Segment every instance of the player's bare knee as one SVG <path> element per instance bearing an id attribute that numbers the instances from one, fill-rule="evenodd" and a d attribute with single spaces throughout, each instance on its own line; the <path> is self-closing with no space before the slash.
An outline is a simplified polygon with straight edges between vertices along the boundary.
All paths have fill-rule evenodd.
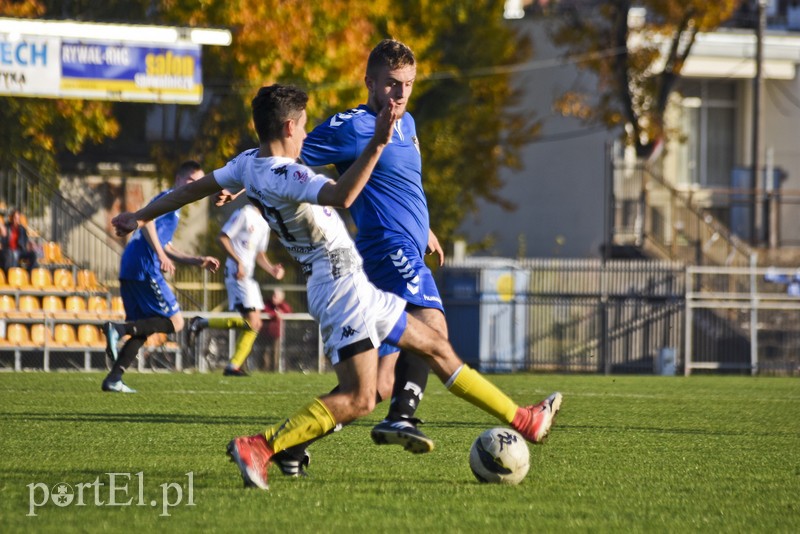
<path id="1" fill-rule="evenodd" d="M 177 313 L 170 317 L 170 321 L 172 322 L 174 330 L 176 333 L 181 331 L 184 326 L 184 321 L 183 317 L 181 313 Z"/>
<path id="2" fill-rule="evenodd" d="M 375 394 L 374 390 L 369 392 L 365 392 L 356 396 L 353 400 L 352 408 L 356 418 L 364 417 L 370 414 L 374 409 L 376 404 Z"/>
<path id="3" fill-rule="evenodd" d="M 261 318 L 258 313 L 252 313 L 247 315 L 246 320 L 250 329 L 256 332 L 259 332 L 261 328 L 263 323 Z"/>

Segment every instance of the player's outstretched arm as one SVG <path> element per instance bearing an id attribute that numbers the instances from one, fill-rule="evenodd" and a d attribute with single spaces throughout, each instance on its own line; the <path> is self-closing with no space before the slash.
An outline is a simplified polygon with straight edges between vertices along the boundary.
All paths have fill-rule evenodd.
<path id="1" fill-rule="evenodd" d="M 151 220 L 145 223 L 142 228 L 142 233 L 146 241 L 156 254 L 160 263 L 160 270 L 165 273 L 173 276 L 175 272 L 175 267 L 172 261 L 166 253 L 161 244 L 158 238 L 155 222 Z"/>
<path id="2" fill-rule="evenodd" d="M 331 181 L 320 189 L 317 200 L 318 204 L 326 206 L 349 208 L 363 189 L 366 184 L 386 145 L 390 143 L 397 114 L 397 105 L 391 100 L 380 112 L 376 118 L 375 132 L 365 149 L 348 169 L 336 182 Z"/>
<path id="3" fill-rule="evenodd" d="M 285 272 L 284 268 L 281 263 L 275 264 L 271 263 L 268 258 L 266 254 L 261 250 L 256 257 L 256 262 L 261 268 L 272 276 L 277 280 L 283 279 Z"/>
<path id="4" fill-rule="evenodd" d="M 216 181 L 212 172 L 198 180 L 182 186 L 163 196 L 134 213 L 123 212 L 112 219 L 112 223 L 118 236 L 124 236 L 140 227 L 145 222 L 154 219 L 163 214 L 177 210 L 188 204 L 216 193 L 222 189 Z"/>
<path id="5" fill-rule="evenodd" d="M 165 247 L 165 252 L 173 260 L 183 264 L 190 265 L 199 266 L 212 272 L 216 272 L 220 264 L 217 258 L 210 256 L 197 256 L 186 253 L 177 249 L 169 242 Z"/>

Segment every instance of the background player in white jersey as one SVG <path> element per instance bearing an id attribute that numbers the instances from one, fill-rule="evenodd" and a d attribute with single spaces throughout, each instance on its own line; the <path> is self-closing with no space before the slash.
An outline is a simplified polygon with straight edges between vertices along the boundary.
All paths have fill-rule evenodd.
<path id="1" fill-rule="evenodd" d="M 324 206 L 349 207 L 363 188 L 386 146 L 397 138 L 393 135 L 397 109 L 391 98 L 377 116 L 374 135 L 354 164 L 335 182 L 296 162 L 305 138 L 307 94 L 295 87 L 275 85 L 261 88 L 252 103 L 253 119 L 260 142 L 259 148 L 246 151 L 202 179 L 177 190 L 137 212 L 120 214 L 112 222 L 120 235 L 134 230 L 143 222 L 207 196 L 213 195 L 225 188 L 234 193 L 242 189 L 261 212 L 290 254 L 302 264 L 306 277 L 310 313 L 319 322 L 325 349 L 339 380 L 340 389 L 311 402 L 290 417 L 268 428 L 264 433 L 232 439 L 227 451 L 238 466 L 245 485 L 268 489 L 267 468 L 275 453 L 326 434 L 337 424 L 345 424 L 369 414 L 375 408 L 378 368 L 377 348 L 383 340 L 421 354 L 448 390 L 516 429 L 529 440 L 539 444 L 548 433 L 562 400 L 558 392 L 536 405 L 521 408 L 476 371 L 463 364 L 445 338 L 405 311 L 405 301 L 396 295 L 376 289 L 363 274 L 361 259 L 337 211 Z"/>
<path id="2" fill-rule="evenodd" d="M 228 298 L 229 310 L 238 312 L 243 316 L 239 318 L 213 318 L 193 317 L 189 325 L 190 345 L 194 346 L 195 337 L 200 330 L 207 327 L 222 329 L 236 328 L 241 331 L 233 356 L 223 372 L 226 376 L 247 376 L 246 371 L 241 367 L 249 356 L 262 325 L 261 312 L 264 307 L 264 303 L 259 285 L 254 276 L 256 264 L 279 281 L 284 275 L 284 268 L 281 264 L 273 265 L 266 255 L 270 232 L 268 224 L 253 205 L 247 204 L 232 214 L 221 230 L 219 240 L 228 255 L 225 266 L 225 281 Z"/>
<path id="3" fill-rule="evenodd" d="M 179 222 L 180 212 L 176 209 L 162 215 L 154 221 L 150 221 L 134 234 L 126 246 L 122 256 L 120 268 L 120 291 L 126 314 L 126 323 L 107 322 L 103 328 L 107 340 L 106 353 L 113 362 L 112 368 L 102 383 L 102 390 L 107 392 L 136 393 L 122 381 L 123 373 L 135 359 L 146 340 L 151 334 L 179 332 L 185 326 L 179 305 L 162 273 L 174 274 L 175 268 L 173 261 L 216 271 L 220 262 L 212 256 L 193 256 L 180 251 L 171 242 Z M 186 161 L 179 166 L 175 180 L 175 188 L 188 184 L 203 176 L 202 166 L 195 161 Z M 117 346 L 120 336 L 131 336 L 119 351 Z M 167 194 L 172 190 L 167 190 L 156 196 L 152 203 Z"/>

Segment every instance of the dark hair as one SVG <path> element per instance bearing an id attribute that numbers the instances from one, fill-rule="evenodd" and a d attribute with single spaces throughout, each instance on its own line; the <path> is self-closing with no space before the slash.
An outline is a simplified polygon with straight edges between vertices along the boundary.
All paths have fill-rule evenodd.
<path id="1" fill-rule="evenodd" d="M 194 160 L 187 160 L 182 163 L 178 168 L 176 172 L 176 178 L 179 179 L 187 178 L 196 172 L 202 170 L 200 163 Z"/>
<path id="2" fill-rule="evenodd" d="M 383 67 L 387 67 L 392 70 L 408 66 L 415 65 L 415 57 L 413 51 L 407 46 L 399 41 L 391 39 L 384 39 L 379 44 L 374 47 L 369 56 L 367 64 L 366 73 L 369 76 L 374 76 L 377 70 Z"/>
<path id="3" fill-rule="evenodd" d="M 283 125 L 287 120 L 298 119 L 305 108 L 309 97 L 304 91 L 294 86 L 275 84 L 260 89 L 251 104 L 254 125 L 260 141 L 265 142 L 281 138 Z"/>

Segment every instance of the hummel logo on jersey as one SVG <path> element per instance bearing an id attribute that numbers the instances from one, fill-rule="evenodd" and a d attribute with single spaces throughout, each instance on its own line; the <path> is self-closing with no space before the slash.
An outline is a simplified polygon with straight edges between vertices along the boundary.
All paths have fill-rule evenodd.
<path id="1" fill-rule="evenodd" d="M 409 262 L 402 249 L 400 249 L 394 254 L 389 254 L 389 257 L 400 275 L 407 280 L 406 288 L 412 295 L 416 295 L 419 291 L 419 277 Z"/>
<path id="2" fill-rule="evenodd" d="M 342 330 L 341 339 L 348 338 L 357 333 L 359 332 L 348 325 L 342 328 Z"/>
<path id="3" fill-rule="evenodd" d="M 287 165 L 283 165 L 274 169 L 273 172 L 276 175 L 286 177 L 288 176 L 288 167 Z"/>
<path id="4" fill-rule="evenodd" d="M 351 111 L 339 113 L 333 116 L 329 122 L 330 127 L 337 127 L 344 123 L 345 121 L 350 119 L 354 116 L 365 112 L 364 110 L 356 109 L 352 109 Z"/>

